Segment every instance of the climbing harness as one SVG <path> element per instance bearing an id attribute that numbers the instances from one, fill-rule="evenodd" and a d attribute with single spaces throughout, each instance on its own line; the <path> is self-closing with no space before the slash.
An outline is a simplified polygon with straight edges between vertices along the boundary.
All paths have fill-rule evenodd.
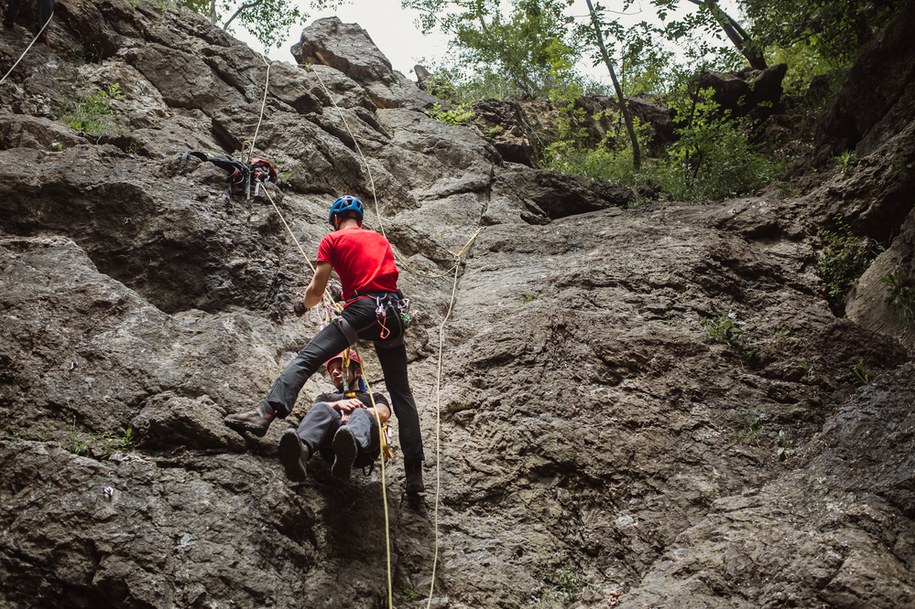
<path id="1" fill-rule="evenodd" d="M 431 609 L 439 551 L 439 511 L 441 488 L 441 385 L 445 329 L 453 310 L 462 263 L 461 258 L 483 229 L 481 225 L 454 257 L 455 262 L 452 268 L 454 275 L 452 291 L 448 309 L 439 327 L 439 343 L 437 371 L 435 388 L 436 408 L 436 483 L 434 510 L 435 545 L 427 608 Z M 390 519 L 387 492 L 385 464 L 392 454 L 388 438 L 388 425 L 381 423 L 371 386 L 368 381 L 364 381 L 371 401 L 379 431 L 379 439 L 383 457 L 380 461 L 381 486 L 384 512 L 387 571 L 388 607 L 393 609 L 392 545 L 390 531 Z M 413 318 L 409 300 L 399 293 L 389 296 L 382 296 L 386 301 L 383 305 L 381 300 L 376 300 L 376 315 L 382 314 L 383 319 L 379 322 L 384 331 L 392 332 L 387 327 L 388 316 L 394 314 L 401 325 L 400 332 L 401 337 Z M 308 64 L 327 96 L 336 108 L 366 168 L 375 205 L 375 211 L 382 235 L 386 236 L 371 169 L 342 111 L 314 67 Z M 279 209 L 269 193 L 269 189 L 265 188 L 268 198 L 305 259 L 314 272 L 314 268 Z M 324 300 L 327 314 L 330 315 L 331 306 L 327 304 L 329 300 L 339 314 L 344 307 L 331 298 L 329 291 L 325 289 Z M 360 359 L 361 379 L 365 379 L 364 366 Z M 269 67 L 268 63 L 268 82 L 265 86 L 264 103 L 266 102 L 267 88 L 269 84 Z M 405 267 L 416 272 L 406 263 Z M 334 322 L 344 320 L 340 316 Z M 389 306 L 393 300 L 393 309 Z"/>
<path id="2" fill-rule="evenodd" d="M 400 325 L 401 336 L 412 321 L 413 317 L 410 311 L 410 302 L 408 298 L 404 298 L 399 290 L 395 293 L 386 293 L 382 295 L 374 297 L 376 306 L 375 311 L 377 321 L 381 329 L 379 340 L 388 340 L 391 336 L 392 332 L 388 325 L 392 323 L 389 314 L 396 323 Z"/>
<path id="3" fill-rule="evenodd" d="M 35 43 L 42 35 L 47 27 L 50 23 L 54 14 L 53 9 L 47 20 L 31 42 L 12 66 L 0 80 L 0 84 L 4 84 L 3 83 L 25 56 Z"/>
<path id="4" fill-rule="evenodd" d="M 254 196 L 259 196 L 261 184 L 279 183 L 279 179 L 275 167 L 264 159 L 252 157 L 247 163 L 227 155 L 208 155 L 204 152 L 194 151 L 189 151 L 183 154 L 180 167 L 183 169 L 187 163 L 188 158 L 192 156 L 204 162 L 210 162 L 228 172 L 228 184 L 225 198 L 226 204 L 230 201 L 234 188 L 243 186 L 246 200 L 250 199 L 252 195 L 251 190 L 254 185 Z"/>

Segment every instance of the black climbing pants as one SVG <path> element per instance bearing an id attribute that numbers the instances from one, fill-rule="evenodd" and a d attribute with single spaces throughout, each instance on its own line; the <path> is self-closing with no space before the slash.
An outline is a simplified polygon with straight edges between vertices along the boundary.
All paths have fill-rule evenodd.
<path id="1" fill-rule="evenodd" d="M 342 425 L 342 414 L 325 402 L 317 402 L 310 408 L 297 429 L 298 436 L 309 448 L 312 452 L 320 452 L 323 458 L 332 463 L 334 459 L 332 441 L 335 433 Z M 358 451 L 354 466 L 365 467 L 371 464 L 380 453 L 380 444 L 378 426 L 374 414 L 365 409 L 356 409 L 350 415 L 346 426 L 352 433 L 357 443 Z"/>
<path id="2" fill-rule="evenodd" d="M 374 341 L 375 347 L 394 412 L 398 422 L 398 435 L 405 463 L 420 462 L 424 458 L 418 412 L 408 381 L 406 348 L 403 339 L 403 329 L 398 316 L 389 314 L 385 323 L 391 333 L 386 340 L 379 340 L 382 330 L 375 313 L 376 303 L 374 298 L 366 298 L 349 304 L 340 317 L 320 331 L 296 356 L 286 367 L 271 389 L 264 402 L 279 418 L 285 418 L 292 410 L 303 385 L 330 358 L 356 342 L 357 338 Z"/>

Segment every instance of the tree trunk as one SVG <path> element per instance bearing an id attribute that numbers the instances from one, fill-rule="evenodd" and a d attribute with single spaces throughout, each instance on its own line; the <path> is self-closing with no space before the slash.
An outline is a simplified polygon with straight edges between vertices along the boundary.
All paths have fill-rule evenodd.
<path id="1" fill-rule="evenodd" d="M 591 0 L 586 0 L 588 6 L 598 45 L 601 55 L 610 75 L 624 119 L 627 131 L 629 135 L 632 147 L 633 155 L 633 165 L 636 170 L 639 170 L 641 165 L 640 154 L 640 149 L 633 123 L 631 113 L 624 97 L 623 92 L 611 63 L 609 56 L 605 47 L 599 21 Z"/>
<path id="2" fill-rule="evenodd" d="M 719 25 L 737 49 L 745 58 L 753 68 L 763 70 L 767 69 L 767 64 L 761 50 L 756 45 L 747 32 L 717 4 L 717 0 L 687 0 L 690 2 L 708 11 Z"/>

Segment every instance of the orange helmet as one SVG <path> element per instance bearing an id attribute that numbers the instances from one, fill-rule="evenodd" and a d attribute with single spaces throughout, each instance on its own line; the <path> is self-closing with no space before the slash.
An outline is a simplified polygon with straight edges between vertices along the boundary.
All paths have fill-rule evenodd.
<path id="1" fill-rule="evenodd" d="M 358 352 L 350 348 L 348 356 L 350 363 L 355 363 L 359 365 L 361 370 L 362 360 Z M 328 372 L 330 372 L 330 365 L 334 362 L 341 361 L 345 358 L 346 350 L 328 360 L 325 365 Z"/>

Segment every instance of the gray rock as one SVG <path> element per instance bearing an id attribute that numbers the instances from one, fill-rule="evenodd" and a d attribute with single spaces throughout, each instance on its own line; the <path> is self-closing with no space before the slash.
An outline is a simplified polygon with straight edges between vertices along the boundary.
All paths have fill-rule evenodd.
<path id="1" fill-rule="evenodd" d="M 0 129 L 0 550 L 0 607 L 287 607 L 370 608 L 387 605 L 388 547 L 395 605 L 418 608 L 430 592 L 435 607 L 563 606 L 852 607 L 896 609 L 907 604 L 913 590 L 912 375 L 911 353 L 895 331 L 867 313 L 837 320 L 824 300 L 815 265 L 822 221 L 839 211 L 865 234 L 885 233 L 886 256 L 859 285 L 861 303 L 878 304 L 880 267 L 909 261 L 912 172 L 893 157 L 907 154 L 912 125 L 906 124 L 848 173 L 795 200 L 775 194 L 705 205 L 633 205 L 629 190 L 510 164 L 477 129 L 440 124 L 420 111 L 424 98 L 401 88 L 365 35 L 315 42 L 328 65 L 265 68 L 261 57 L 189 12 L 88 0 L 66 0 L 51 30 L 55 46 L 32 53 L 0 91 L 5 129 Z M 222 414 L 252 407 L 268 390 L 279 371 L 321 326 L 317 315 L 295 318 L 290 307 L 311 277 L 305 261 L 325 233 L 327 206 L 342 192 L 358 194 L 368 205 L 367 223 L 390 237 L 417 316 L 407 338 L 411 381 L 419 406 L 426 450 L 424 501 L 404 502 L 399 448 L 384 470 L 337 484 L 320 458 L 310 461 L 308 481 L 290 485 L 276 457 L 278 438 L 329 385 L 319 374 L 308 381 L 289 420 L 275 422 L 263 439 L 242 438 L 220 426 Z M 254 141 L 254 154 L 276 163 L 285 184 L 251 198 L 223 199 L 226 174 L 208 164 L 179 161 L 186 150 L 239 154 Z M 55 120 L 51 102 L 78 101 L 81 78 L 100 86 L 113 77 L 127 94 L 110 108 L 116 135 L 82 134 Z M 384 392 L 378 361 L 365 344 L 367 380 Z M 0 56 L 19 55 L 17 31 L 0 37 Z"/>

